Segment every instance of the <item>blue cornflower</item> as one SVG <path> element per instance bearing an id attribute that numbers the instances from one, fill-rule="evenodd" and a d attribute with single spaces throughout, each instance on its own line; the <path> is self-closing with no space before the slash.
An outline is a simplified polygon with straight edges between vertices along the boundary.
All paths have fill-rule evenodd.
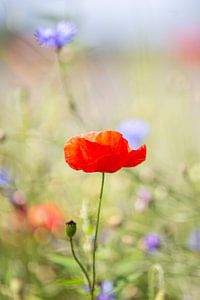
<path id="1" fill-rule="evenodd" d="M 115 300 L 116 298 L 114 297 L 114 293 L 112 292 L 113 288 L 113 283 L 110 281 L 103 281 L 101 284 L 101 290 L 99 295 L 97 296 L 97 300 Z"/>
<path id="2" fill-rule="evenodd" d="M 117 128 L 118 131 L 123 134 L 124 137 L 128 140 L 129 144 L 132 149 L 136 149 L 142 144 L 144 139 L 147 135 L 149 131 L 149 127 L 148 123 L 142 120 L 136 119 L 129 119 L 131 120 L 122 121 Z"/>
<path id="3" fill-rule="evenodd" d="M 52 29 L 53 28 L 38 28 L 34 34 L 37 41 L 40 45 L 49 48 L 53 48 L 57 49 L 62 48 L 65 44 L 69 43 L 73 39 L 77 32 L 75 25 L 70 22 L 62 21 L 57 24 L 56 28 Z"/>
<path id="4" fill-rule="evenodd" d="M 189 236 L 188 245 L 190 249 L 191 250 L 196 252 L 200 252 L 200 228 L 195 228 L 197 229 L 193 229 Z"/>
<path id="5" fill-rule="evenodd" d="M 152 253 L 159 249 L 161 244 L 160 236 L 158 234 L 154 233 L 149 233 L 149 234 L 145 236 L 144 240 L 144 244 L 146 249 L 149 253 Z"/>
<path id="6" fill-rule="evenodd" d="M 11 183 L 11 180 L 7 170 L 5 169 L 1 169 L 0 172 L 0 188 L 6 188 L 10 187 Z"/>

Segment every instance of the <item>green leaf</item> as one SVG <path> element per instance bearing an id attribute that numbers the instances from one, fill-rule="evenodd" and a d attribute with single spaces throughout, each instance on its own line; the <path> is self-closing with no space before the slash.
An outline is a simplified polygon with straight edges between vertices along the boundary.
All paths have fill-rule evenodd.
<path id="1" fill-rule="evenodd" d="M 81 284 L 85 283 L 84 282 L 83 279 L 78 278 L 76 279 L 62 280 L 63 279 L 59 280 L 58 279 L 58 284 L 66 286 Z"/>
<path id="2" fill-rule="evenodd" d="M 117 293 L 122 291 L 127 284 L 132 283 L 133 283 L 139 279 L 139 278 L 142 274 L 141 272 L 137 272 L 139 273 L 131 274 L 123 278 L 122 276 L 122 278 L 117 284 L 117 285 L 113 290 L 113 292 L 117 292 Z"/>
<path id="3" fill-rule="evenodd" d="M 46 257 L 52 262 L 66 268 L 70 269 L 71 271 L 78 272 L 76 271 L 80 269 L 79 268 L 76 264 L 76 263 L 73 258 L 59 255 L 57 255 L 51 254 Z"/>

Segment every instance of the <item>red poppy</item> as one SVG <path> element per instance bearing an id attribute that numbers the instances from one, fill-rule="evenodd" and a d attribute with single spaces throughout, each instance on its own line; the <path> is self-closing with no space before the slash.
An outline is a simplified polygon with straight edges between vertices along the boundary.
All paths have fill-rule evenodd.
<path id="1" fill-rule="evenodd" d="M 65 159 L 68 164 L 72 168 L 76 170 L 82 170 L 85 172 L 107 172 L 111 173 L 117 171 L 123 167 L 134 167 L 139 164 L 143 162 L 146 158 L 146 145 L 142 146 L 136 150 L 131 150 L 127 140 L 119 132 L 113 131 L 106 131 L 102 132 L 91 132 L 87 134 L 84 134 L 70 138 L 66 143 L 64 147 Z"/>
<path id="2" fill-rule="evenodd" d="M 35 228 L 41 227 L 47 229 L 47 230 L 52 232 L 58 230 L 62 228 L 64 223 L 63 216 L 59 208 L 55 205 L 51 203 L 44 203 L 46 204 L 41 204 L 32 206 L 28 211 L 28 219 L 30 224 Z"/>

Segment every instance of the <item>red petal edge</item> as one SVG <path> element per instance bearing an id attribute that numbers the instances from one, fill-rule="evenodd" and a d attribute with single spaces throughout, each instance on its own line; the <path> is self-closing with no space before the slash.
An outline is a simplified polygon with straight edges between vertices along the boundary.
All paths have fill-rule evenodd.
<path id="1" fill-rule="evenodd" d="M 144 161 L 146 160 L 146 146 L 145 144 L 143 145 L 139 148 L 135 150 L 131 150 L 128 155 L 127 158 L 126 162 L 124 163 L 123 167 L 134 167 L 138 165 Z"/>

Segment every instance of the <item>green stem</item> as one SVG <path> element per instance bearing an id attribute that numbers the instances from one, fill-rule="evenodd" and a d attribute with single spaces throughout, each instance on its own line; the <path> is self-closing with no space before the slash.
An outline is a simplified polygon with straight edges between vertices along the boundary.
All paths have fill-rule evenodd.
<path id="1" fill-rule="evenodd" d="M 66 79 L 63 74 L 63 67 L 62 62 L 60 58 L 60 50 L 56 51 L 56 57 L 57 59 L 60 76 L 61 81 L 64 93 L 65 94 L 68 101 L 69 108 L 71 112 L 78 120 L 83 128 L 83 129 L 87 129 L 85 127 L 85 124 L 81 116 L 78 111 L 77 107 L 76 102 L 71 92 L 70 91 L 69 86 Z"/>
<path id="2" fill-rule="evenodd" d="M 96 281 L 96 255 L 97 243 L 99 227 L 100 216 L 102 200 L 103 192 L 104 185 L 105 173 L 102 173 L 102 178 L 100 194 L 99 198 L 99 202 L 97 214 L 97 218 L 96 225 L 94 241 L 93 249 L 92 266 L 92 281 L 91 296 L 91 300 L 94 300 L 95 285 Z"/>
<path id="3" fill-rule="evenodd" d="M 79 266 L 85 276 L 86 280 L 87 280 L 91 296 L 92 296 L 92 288 L 91 281 L 90 279 L 87 271 L 80 261 L 76 255 L 74 248 L 73 241 L 72 237 L 71 239 L 70 237 L 70 243 L 72 254 L 75 260 Z"/>
<path id="4" fill-rule="evenodd" d="M 155 280 L 154 268 L 152 268 L 149 270 L 148 279 L 148 292 L 149 300 L 154 300 L 155 292 L 154 294 Z"/>

